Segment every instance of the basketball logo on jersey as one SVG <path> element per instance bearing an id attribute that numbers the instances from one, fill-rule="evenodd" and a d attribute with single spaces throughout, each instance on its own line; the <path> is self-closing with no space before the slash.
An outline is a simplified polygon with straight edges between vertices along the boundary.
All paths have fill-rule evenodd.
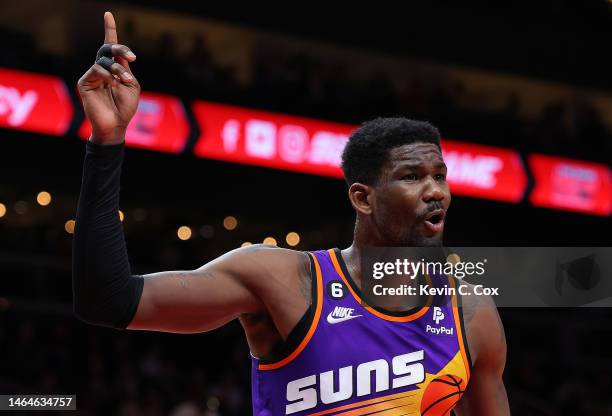
<path id="1" fill-rule="evenodd" d="M 444 374 L 432 380 L 424 391 L 421 401 L 420 410 L 422 416 L 447 415 L 450 409 L 452 409 L 462 397 L 466 387 L 466 383 L 462 378 L 452 374 Z"/>

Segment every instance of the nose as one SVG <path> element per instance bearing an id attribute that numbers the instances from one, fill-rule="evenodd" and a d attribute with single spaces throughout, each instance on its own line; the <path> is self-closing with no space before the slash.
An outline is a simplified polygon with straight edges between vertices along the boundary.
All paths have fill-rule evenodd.
<path id="1" fill-rule="evenodd" d="M 426 184 L 425 183 L 425 188 L 423 194 L 423 202 L 442 201 L 445 197 L 445 193 L 442 187 L 443 186 L 430 176 Z"/>

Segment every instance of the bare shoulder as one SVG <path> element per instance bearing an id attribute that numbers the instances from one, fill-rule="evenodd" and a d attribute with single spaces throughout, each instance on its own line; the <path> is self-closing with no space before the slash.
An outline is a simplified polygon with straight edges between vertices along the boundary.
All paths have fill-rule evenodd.
<path id="1" fill-rule="evenodd" d="M 301 285 L 310 285 L 310 263 L 309 256 L 305 252 L 261 244 L 251 245 L 233 250 L 202 266 L 198 271 L 203 272 L 211 268 L 221 267 L 234 276 L 238 277 L 243 283 L 257 292 L 274 287 L 284 287 L 289 285 L 295 287 L 296 279 Z"/>
<path id="2" fill-rule="evenodd" d="M 269 266 L 273 266 L 279 263 L 285 266 L 303 263 L 308 263 L 308 255 L 304 252 L 290 249 L 282 248 L 276 246 L 263 244 L 256 244 L 247 246 L 235 249 L 219 257 L 218 259 L 222 259 L 230 257 L 235 261 L 239 261 L 242 259 L 253 262 L 265 263 Z"/>

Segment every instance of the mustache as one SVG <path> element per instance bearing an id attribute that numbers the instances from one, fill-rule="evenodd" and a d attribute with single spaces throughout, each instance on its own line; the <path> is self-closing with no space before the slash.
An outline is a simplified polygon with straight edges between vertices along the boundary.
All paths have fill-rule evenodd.
<path id="1" fill-rule="evenodd" d="M 443 209 L 443 205 L 441 201 L 433 201 L 427 203 L 426 207 L 420 210 L 416 213 L 416 215 L 418 219 L 422 219 L 431 212 L 436 210 L 439 209 Z"/>

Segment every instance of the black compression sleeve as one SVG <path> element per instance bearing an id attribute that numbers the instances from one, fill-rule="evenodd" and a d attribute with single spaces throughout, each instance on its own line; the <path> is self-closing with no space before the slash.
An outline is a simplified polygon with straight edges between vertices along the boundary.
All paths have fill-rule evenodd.
<path id="1" fill-rule="evenodd" d="M 121 329 L 125 329 L 134 317 L 141 296 L 144 283 L 143 276 L 131 276 L 122 225 L 118 215 L 119 203 L 120 177 L 125 145 L 100 145 L 87 141 L 81 190 L 78 203 L 73 244 L 73 305 L 75 314 L 81 319 L 89 323 Z"/>

